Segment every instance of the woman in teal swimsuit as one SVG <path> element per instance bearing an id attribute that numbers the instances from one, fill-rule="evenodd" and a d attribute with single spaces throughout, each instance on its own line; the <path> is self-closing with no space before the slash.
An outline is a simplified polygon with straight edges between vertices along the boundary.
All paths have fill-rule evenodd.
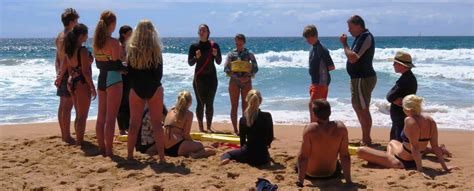
<path id="1" fill-rule="evenodd" d="M 112 156 L 112 149 L 115 126 L 115 122 L 122 97 L 122 77 L 120 71 L 109 71 L 101 67 L 104 66 L 121 65 L 122 61 L 120 60 L 122 53 L 121 54 L 122 49 L 119 41 L 111 36 L 115 29 L 116 25 L 116 17 L 114 13 L 110 11 L 104 11 L 101 15 L 95 31 L 93 44 L 94 54 L 96 58 L 96 63 L 100 71 L 98 82 L 99 108 L 96 126 L 96 131 L 98 143 L 101 151 L 104 156 Z"/>

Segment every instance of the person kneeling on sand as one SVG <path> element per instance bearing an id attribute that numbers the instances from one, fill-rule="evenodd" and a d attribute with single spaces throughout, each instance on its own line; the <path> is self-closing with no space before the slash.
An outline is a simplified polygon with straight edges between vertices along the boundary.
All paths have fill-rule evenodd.
<path id="1" fill-rule="evenodd" d="M 263 112 L 258 108 L 262 102 L 262 97 L 259 91 L 255 89 L 251 89 L 246 96 L 246 100 L 248 104 L 243 117 L 241 117 L 239 122 L 240 142 L 241 148 L 227 152 L 221 156 L 221 166 L 229 163 L 232 159 L 242 163 L 247 163 L 253 166 L 257 166 L 266 164 L 270 162 L 270 155 L 268 151 L 274 138 L 273 129 L 273 123 L 271 114 L 267 112 Z"/>
<path id="2" fill-rule="evenodd" d="M 352 183 L 350 171 L 350 156 L 348 150 L 348 132 L 344 124 L 340 121 L 330 121 L 329 117 L 331 113 L 331 108 L 329 103 L 322 99 L 318 99 L 312 102 L 314 103 L 312 109 L 317 121 L 309 124 L 304 128 L 302 145 L 298 156 L 298 160 L 296 165 L 298 174 L 297 186 L 302 187 L 305 178 L 310 180 L 313 179 L 328 179 L 341 177 L 341 165 L 346 183 Z M 340 159 L 340 163 L 338 159 L 338 154 Z"/>
<path id="3" fill-rule="evenodd" d="M 432 147 L 432 151 L 436 154 L 438 161 L 446 172 L 449 172 L 453 167 L 446 166 L 443 156 L 443 151 L 438 145 L 438 131 L 436 122 L 430 117 L 421 114 L 421 106 L 423 98 L 412 94 L 404 97 L 402 101 L 403 110 L 406 114 L 404 129 L 401 133 L 402 142 L 395 140 L 391 140 L 387 146 L 387 150 L 386 152 L 367 147 L 361 147 L 358 149 L 357 154 L 360 158 L 379 165 L 390 168 L 395 168 L 416 169 L 423 174 L 423 170 L 421 157 L 422 153 L 427 148 L 428 142 Z"/>

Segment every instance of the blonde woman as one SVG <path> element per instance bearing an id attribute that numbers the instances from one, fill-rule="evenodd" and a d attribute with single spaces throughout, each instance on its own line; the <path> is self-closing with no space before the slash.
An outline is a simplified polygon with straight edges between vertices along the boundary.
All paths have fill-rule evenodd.
<path id="1" fill-rule="evenodd" d="M 169 111 L 167 115 L 164 123 L 165 139 L 165 153 L 166 155 L 175 157 L 180 156 L 189 156 L 193 158 L 198 158 L 207 157 L 215 154 L 215 150 L 204 146 L 201 142 L 193 141 L 190 135 L 191 128 L 193 117 L 193 113 L 189 109 L 192 104 L 192 97 L 189 91 L 183 91 L 178 94 L 177 99 L 176 105 Z"/>
<path id="2" fill-rule="evenodd" d="M 395 140 L 391 140 L 387 146 L 387 152 L 381 151 L 367 147 L 362 147 L 358 149 L 357 153 L 359 157 L 372 163 L 378 164 L 390 168 L 396 168 L 415 169 L 422 173 L 423 171 L 421 153 L 423 151 L 427 148 L 428 143 L 430 143 L 432 150 L 436 155 L 440 164 L 445 171 L 449 172 L 453 167 L 447 167 L 443 157 L 443 151 L 438 145 L 438 135 L 437 124 L 431 117 L 421 114 L 421 106 L 423 98 L 412 94 L 404 97 L 402 101 L 403 109 L 407 116 L 405 119 L 405 125 L 401 134 L 402 142 Z"/>
<path id="3" fill-rule="evenodd" d="M 113 139 L 115 128 L 115 121 L 117 117 L 122 96 L 122 79 L 120 71 L 113 71 L 107 67 L 121 66 L 122 62 L 120 59 L 122 54 L 121 51 L 122 49 L 119 41 L 111 36 L 115 30 L 117 17 L 113 12 L 109 11 L 102 12 L 93 37 L 93 47 L 96 60 L 96 65 L 100 70 L 97 89 L 98 89 L 98 113 L 96 125 L 96 133 L 99 147 L 104 156 L 112 156 Z"/>
<path id="4" fill-rule="evenodd" d="M 128 137 L 128 159 L 133 159 L 134 148 L 136 143 L 139 126 L 140 126 L 144 110 L 146 103 L 148 106 L 149 112 L 155 140 L 158 153 L 160 157 L 160 162 L 165 162 L 164 151 L 164 136 L 162 126 L 163 97 L 164 91 L 161 82 L 163 71 L 162 44 L 152 23 L 148 20 L 141 20 L 132 35 L 127 45 L 128 78 L 130 87 L 129 104 L 130 102 L 130 127 Z"/>
<path id="5" fill-rule="evenodd" d="M 235 160 L 242 163 L 247 163 L 253 166 L 257 166 L 267 164 L 270 160 L 270 155 L 268 151 L 273 140 L 273 123 L 271 114 L 267 112 L 263 112 L 258 108 L 262 102 L 262 97 L 259 91 L 255 89 L 251 89 L 247 95 L 246 98 L 248 105 L 244 112 L 244 116 L 240 118 L 239 124 L 240 138 L 240 142 L 241 148 L 226 153 L 221 156 L 222 164 L 226 164 L 230 162 L 230 160 Z"/>

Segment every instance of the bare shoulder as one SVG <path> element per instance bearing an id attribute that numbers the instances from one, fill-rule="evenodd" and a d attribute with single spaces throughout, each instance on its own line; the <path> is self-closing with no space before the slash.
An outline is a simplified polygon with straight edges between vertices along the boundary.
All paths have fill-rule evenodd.
<path id="1" fill-rule="evenodd" d="M 303 135 L 311 134 L 313 132 L 317 129 L 317 124 L 315 123 L 310 123 L 306 125 L 305 126 L 303 131 Z"/>
<path id="2" fill-rule="evenodd" d="M 346 126 L 345 125 L 342 121 L 334 121 L 335 124 L 338 132 L 341 133 L 347 133 L 347 131 L 348 131 Z"/>
<path id="3" fill-rule="evenodd" d="M 115 47 L 117 46 L 121 47 L 120 41 L 117 39 L 112 37 L 108 37 L 110 38 L 107 40 L 107 44 L 108 42 L 111 46 Z"/>

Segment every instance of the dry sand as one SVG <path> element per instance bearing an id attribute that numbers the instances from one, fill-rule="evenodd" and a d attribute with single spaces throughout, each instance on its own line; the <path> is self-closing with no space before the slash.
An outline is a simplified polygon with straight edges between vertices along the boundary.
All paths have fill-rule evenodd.
<path id="1" fill-rule="evenodd" d="M 135 152 L 136 162 L 126 161 L 126 143 L 117 142 L 114 146 L 114 152 L 117 156 L 111 159 L 102 157 L 95 142 L 94 121 L 89 121 L 87 125 L 86 141 L 83 147 L 65 145 L 61 141 L 57 123 L 44 123 L 0 126 L 0 148 L 1 162 L 0 185 L 2 189 L 68 190 L 85 189 L 126 190 L 189 189 L 194 190 L 198 189 L 215 190 L 227 189 L 238 190 L 247 190 L 255 188 L 255 182 L 258 177 L 266 178 L 283 190 L 297 190 L 294 184 L 296 177 L 293 167 L 296 161 L 296 155 L 301 144 L 302 126 L 275 126 L 275 135 L 276 139 L 273 143 L 270 152 L 275 163 L 258 168 L 252 167 L 245 164 L 231 163 L 225 166 L 219 166 L 219 157 L 227 149 L 219 147 L 217 155 L 206 159 L 194 159 L 182 157 L 167 157 L 168 164 L 160 165 L 156 163 L 157 158 Z M 448 165 L 461 167 L 448 174 L 442 172 L 441 167 L 436 161 L 436 157 L 431 155 L 424 157 L 423 164 L 433 179 L 428 179 L 413 171 L 394 169 L 384 169 L 367 163 L 356 157 L 352 156 L 352 179 L 356 183 L 352 186 L 346 186 L 343 180 L 315 181 L 305 181 L 305 189 L 338 190 L 343 189 L 356 190 L 360 189 L 379 190 L 393 189 L 397 190 L 414 189 L 418 190 L 439 189 L 471 190 L 474 188 L 472 179 L 474 175 L 473 150 L 473 131 L 452 131 L 442 130 L 440 134 L 440 141 L 453 153 L 453 157 L 447 160 Z M 389 128 L 373 128 L 372 135 L 375 142 L 383 146 L 387 144 Z M 357 142 L 361 136 L 360 128 L 349 128 L 350 142 Z M 214 128 L 229 132 L 232 128 L 230 124 L 216 124 Z M 195 123 L 192 128 L 197 129 Z"/>

